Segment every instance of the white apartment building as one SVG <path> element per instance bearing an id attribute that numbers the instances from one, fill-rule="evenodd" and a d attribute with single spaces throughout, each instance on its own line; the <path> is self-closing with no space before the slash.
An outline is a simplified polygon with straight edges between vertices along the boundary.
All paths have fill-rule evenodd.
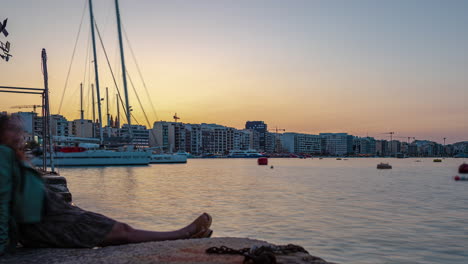
<path id="1" fill-rule="evenodd" d="M 140 125 L 131 125 L 131 142 L 130 143 L 135 145 L 138 146 L 148 147 L 149 146 L 150 130 L 147 129 L 146 126 Z M 130 133 L 129 129 L 130 127 L 128 124 L 124 124 L 120 130 L 119 128 L 119 136 L 123 137 L 127 137 L 130 138 Z"/>
<path id="2" fill-rule="evenodd" d="M 235 130 L 233 136 L 233 149 L 236 150 L 246 150 L 250 149 L 252 133 L 254 133 L 250 130 L 246 129 L 242 130 Z"/>
<path id="3" fill-rule="evenodd" d="M 154 123 L 152 131 L 150 133 L 150 139 L 149 143 L 150 147 L 161 147 L 162 151 L 171 153 L 180 151 L 185 152 L 187 147 L 187 137 L 185 124 L 181 123 L 160 121 Z"/>
<path id="4" fill-rule="evenodd" d="M 64 116 L 60 115 L 51 115 L 51 123 L 50 123 L 52 135 L 55 136 L 62 136 L 67 137 L 70 135 L 69 130 L 69 126 L 68 121 Z"/>
<path id="5" fill-rule="evenodd" d="M 197 124 L 185 124 L 186 142 L 186 152 L 188 152 L 195 155 L 199 155 L 202 154 L 202 145 L 203 147 L 202 138 L 202 130 L 201 125 Z"/>
<path id="6" fill-rule="evenodd" d="M 72 136 L 86 138 L 92 138 L 93 136 L 93 129 L 94 125 L 92 121 L 93 120 L 82 119 L 84 120 L 78 119 L 68 122 L 69 131 L 69 135 Z"/>
<path id="7" fill-rule="evenodd" d="M 282 147 L 284 151 L 291 153 L 316 154 L 320 154 L 322 151 L 322 137 L 317 135 L 306 134 L 298 133 L 283 133 L 281 143 L 282 141 Z"/>

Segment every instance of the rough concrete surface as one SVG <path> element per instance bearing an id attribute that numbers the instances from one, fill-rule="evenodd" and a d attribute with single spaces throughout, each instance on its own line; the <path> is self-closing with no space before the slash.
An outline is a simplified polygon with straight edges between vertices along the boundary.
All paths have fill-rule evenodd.
<path id="1" fill-rule="evenodd" d="M 19 249 L 17 253 L 13 255 L 0 257 L 0 264 L 13 263 L 17 264 L 34 263 L 43 264 L 50 263 L 76 264 L 95 263 L 116 264 L 139 263 L 207 263 L 211 264 L 216 263 L 243 263 L 243 257 L 235 255 L 222 255 L 206 254 L 205 250 L 210 247 L 214 246 L 218 247 L 223 245 L 231 248 L 238 249 L 254 246 L 268 245 L 268 242 L 243 238 L 210 238 L 208 239 L 198 239 L 143 243 L 139 244 L 133 244 L 92 249 Z M 285 256 L 277 256 L 277 263 L 302 263 L 325 264 L 333 264 L 320 258 L 304 253 L 296 253 Z"/>

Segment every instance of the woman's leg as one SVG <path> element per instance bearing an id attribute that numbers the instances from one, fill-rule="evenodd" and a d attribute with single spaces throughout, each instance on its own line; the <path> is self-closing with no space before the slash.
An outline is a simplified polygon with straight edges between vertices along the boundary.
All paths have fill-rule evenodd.
<path id="1" fill-rule="evenodd" d="M 111 231 L 99 246 L 119 245 L 121 244 L 138 243 L 154 241 L 159 241 L 183 239 L 191 238 L 198 234 L 208 232 L 211 222 L 211 218 L 208 214 L 204 213 L 189 225 L 181 229 L 175 231 L 163 232 L 150 231 L 134 229 L 127 224 L 118 222 L 114 225 Z"/>

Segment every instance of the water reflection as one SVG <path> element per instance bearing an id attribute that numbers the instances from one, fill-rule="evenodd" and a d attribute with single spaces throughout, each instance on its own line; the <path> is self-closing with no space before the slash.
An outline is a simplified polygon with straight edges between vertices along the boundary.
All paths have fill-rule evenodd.
<path id="1" fill-rule="evenodd" d="M 296 243 L 305 246 L 311 253 L 332 261 L 347 263 L 462 263 L 468 259 L 468 254 L 464 248 L 468 241 L 467 217 L 468 211 L 467 184 L 460 184 L 451 180 L 461 160 L 446 159 L 440 164 L 434 164 L 430 159 L 424 159 L 419 164 L 412 160 L 358 159 L 339 161 L 332 159 L 270 159 L 273 170 L 266 166 L 256 166 L 256 160 L 193 160 L 181 165 L 154 165 L 146 167 L 123 167 L 62 169 L 62 175 L 66 176 L 76 204 L 84 208 L 102 213 L 141 228 L 167 230 L 181 227 L 203 211 L 210 212 L 214 218 L 213 228 L 216 236 L 231 236 L 252 237 L 278 243 Z M 375 169 L 376 164 L 383 161 L 393 164 L 393 170 L 383 171 Z"/>

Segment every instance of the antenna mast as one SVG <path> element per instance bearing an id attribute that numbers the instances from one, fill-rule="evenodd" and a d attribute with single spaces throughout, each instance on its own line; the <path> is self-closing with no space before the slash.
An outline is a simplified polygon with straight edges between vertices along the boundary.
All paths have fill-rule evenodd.
<path id="1" fill-rule="evenodd" d="M 89 0 L 89 1 L 90 22 L 92 37 L 94 65 L 95 77 L 96 88 L 98 103 L 99 132 L 100 142 L 102 145 L 103 141 L 102 120 L 101 104 L 101 101 L 99 83 L 98 67 L 97 60 L 96 49 L 95 40 L 94 21 L 93 8 L 92 4 L 92 0 Z"/>

